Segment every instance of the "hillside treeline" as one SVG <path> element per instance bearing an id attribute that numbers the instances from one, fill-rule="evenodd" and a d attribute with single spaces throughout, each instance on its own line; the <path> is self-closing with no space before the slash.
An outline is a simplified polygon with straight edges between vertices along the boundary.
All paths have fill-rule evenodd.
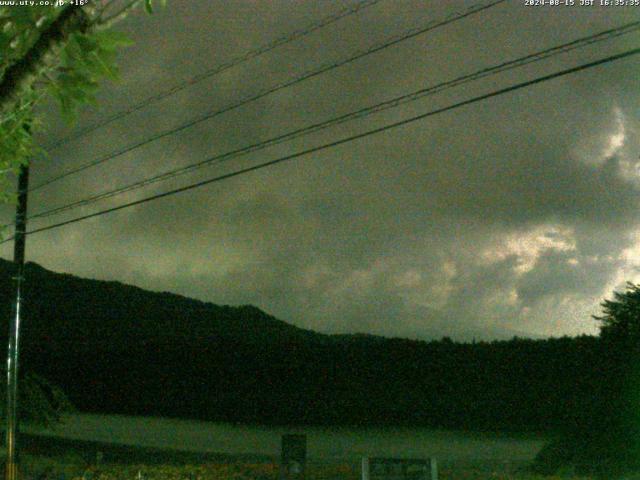
<path id="1" fill-rule="evenodd" d="M 405 424 L 447 428 L 550 431 L 572 429 L 592 418 L 611 397 L 614 386 L 625 378 L 621 354 L 597 336 L 538 340 L 518 339 L 491 342 L 459 343 L 446 339 L 427 342 L 362 335 L 325 335 L 293 327 L 253 307 L 222 307 L 166 293 L 154 293 L 118 283 L 88 280 L 50 272 L 32 263 L 27 268 L 22 345 L 22 371 L 34 371 L 62 388 L 79 411 L 162 416 L 251 423 L 368 424 Z M 3 336 L 13 294 L 8 261 L 0 263 L 0 300 Z"/>

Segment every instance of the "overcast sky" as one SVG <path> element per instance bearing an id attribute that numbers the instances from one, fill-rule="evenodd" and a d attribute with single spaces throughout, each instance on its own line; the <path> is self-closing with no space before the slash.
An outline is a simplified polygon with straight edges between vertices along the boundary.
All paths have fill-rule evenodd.
<path id="1" fill-rule="evenodd" d="M 459 339 L 598 333 L 591 315 L 599 311 L 598 304 L 627 281 L 640 281 L 640 60 L 633 57 L 496 97 L 324 151 L 150 203 L 28 237 L 27 258 L 49 269 L 97 279 L 117 280 L 157 291 L 169 291 L 220 304 L 253 304 L 289 323 L 323 332 L 361 332 L 426 339 L 447 336 Z M 29 208 L 33 213 L 262 140 L 381 101 L 640 18 L 640 7 L 526 6 L 524 0 L 513 0 L 335 69 L 32 193 Z M 45 145 L 286 34 L 313 23 L 356 2 L 319 0 L 169 0 L 167 8 L 150 16 L 137 12 L 117 27 L 136 42 L 120 55 L 121 82 L 103 84 L 97 107 L 87 108 L 76 127 L 65 128 L 54 109 L 45 109 Z M 59 173 L 313 69 L 470 6 L 476 2 L 421 0 L 385 0 L 298 40 L 206 80 L 52 151 L 50 159 L 33 161 L 32 186 Z M 640 34 L 633 33 L 435 95 L 377 114 L 62 215 L 31 222 L 34 228 L 309 148 L 536 77 L 640 46 Z M 8 259 L 12 248 L 5 243 L 0 253 Z M 4 208 L 4 219 L 11 220 L 11 208 Z"/>

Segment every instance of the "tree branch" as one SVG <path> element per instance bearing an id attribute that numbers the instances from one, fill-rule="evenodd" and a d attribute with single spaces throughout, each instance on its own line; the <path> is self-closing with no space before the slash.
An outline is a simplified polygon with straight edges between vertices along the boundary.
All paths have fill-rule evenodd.
<path id="1" fill-rule="evenodd" d="M 51 66 L 57 61 L 57 51 L 66 41 L 71 33 L 78 32 L 83 33 L 87 31 L 91 25 L 91 20 L 82 7 L 67 6 L 54 22 L 44 31 L 36 42 L 21 59 L 7 69 L 0 83 L 0 114 L 4 114 L 15 105 L 24 91 L 32 86 L 38 78 L 42 71 Z"/>
<path id="2" fill-rule="evenodd" d="M 103 19 L 99 18 L 95 24 L 96 28 L 101 29 L 109 28 L 112 25 L 122 19 L 133 9 L 139 4 L 141 0 L 132 0 L 127 3 L 119 10 L 108 17 Z"/>

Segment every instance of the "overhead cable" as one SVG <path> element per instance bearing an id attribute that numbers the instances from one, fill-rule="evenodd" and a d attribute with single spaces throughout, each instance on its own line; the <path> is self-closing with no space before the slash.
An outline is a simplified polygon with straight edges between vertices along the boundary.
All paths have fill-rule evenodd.
<path id="1" fill-rule="evenodd" d="M 325 65 L 274 85 L 242 99 L 232 104 L 217 110 L 207 113 L 180 125 L 169 129 L 122 148 L 117 151 L 68 170 L 33 187 L 29 191 L 35 191 L 74 174 L 84 171 L 120 156 L 155 141 L 185 130 L 202 122 L 236 109 L 274 93 L 350 63 L 372 54 L 383 50 L 399 43 L 491 8 L 507 0 L 494 0 L 488 3 L 474 5 L 460 12 L 451 14 L 439 21 L 431 21 L 425 26 L 411 29 L 401 35 L 397 35 L 348 57 Z"/>
<path id="2" fill-rule="evenodd" d="M 431 86 L 327 120 L 285 133 L 257 143 L 220 154 L 210 158 L 146 178 L 117 188 L 30 215 L 29 220 L 47 217 L 86 205 L 189 173 L 197 169 L 226 161 L 288 141 L 293 139 L 353 120 L 361 118 L 420 99 L 426 96 L 435 94 L 448 89 L 539 61 L 580 48 L 640 30 L 640 20 L 616 28 L 610 29 L 508 61 L 447 81 Z"/>
<path id="3" fill-rule="evenodd" d="M 102 127 L 127 116 L 154 103 L 174 95 L 187 88 L 207 79 L 222 73 L 238 65 L 267 53 L 281 46 L 285 45 L 334 23 L 341 19 L 359 12 L 378 3 L 383 0 L 363 0 L 351 6 L 346 7 L 335 13 L 329 15 L 312 24 L 280 37 L 255 49 L 235 57 L 225 62 L 175 85 L 168 89 L 151 96 L 80 131 L 72 134 L 56 142 L 47 148 L 54 149 L 68 142 L 87 135 Z"/>
<path id="4" fill-rule="evenodd" d="M 640 54 L 640 47 L 591 62 L 526 81 L 465 100 L 396 122 L 314 147 L 222 175 L 207 179 L 178 188 L 81 216 L 28 231 L 27 235 L 43 232 L 85 220 L 146 203 L 151 201 L 170 196 L 248 173 L 304 156 L 331 148 L 415 122 L 429 117 L 481 101 L 574 73 L 632 56 Z M 0 242 L 0 244 L 10 241 L 13 237 Z"/>

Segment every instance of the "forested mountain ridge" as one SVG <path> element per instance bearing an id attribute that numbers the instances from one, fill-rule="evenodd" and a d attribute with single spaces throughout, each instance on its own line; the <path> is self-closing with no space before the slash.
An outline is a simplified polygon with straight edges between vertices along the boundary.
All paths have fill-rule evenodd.
<path id="1" fill-rule="evenodd" d="M 229 307 L 203 302 L 167 292 L 152 292 L 118 282 L 83 279 L 72 275 L 51 272 L 30 261 L 26 266 L 25 307 L 29 321 L 25 323 L 25 335 L 37 335 L 47 333 L 48 340 L 109 341 L 128 341 L 170 337 L 205 338 L 216 335 L 236 337 L 240 334 L 257 339 L 264 336 L 283 338 L 305 337 L 314 334 L 279 320 L 252 306 Z M 8 308 L 13 300 L 14 290 L 11 280 L 13 268 L 12 263 L 0 259 L 0 296 L 3 308 Z M 50 322 L 55 316 L 55 324 Z"/>
<path id="2" fill-rule="evenodd" d="M 268 423 L 365 424 L 405 424 L 474 429 L 553 430 L 574 425 L 604 389 L 608 372 L 598 337 L 458 343 L 445 339 L 430 342 L 364 335 L 326 335 L 292 326 L 251 306 L 234 307 L 214 305 L 169 293 L 156 293 L 120 283 L 89 280 L 52 272 L 30 262 L 27 267 L 22 344 L 22 370 L 33 370 L 61 386 L 80 411 L 168 416 L 214 420 Z M 0 261 L 0 291 L 2 340 L 6 342 L 7 322 L 14 293 L 11 262 Z"/>

